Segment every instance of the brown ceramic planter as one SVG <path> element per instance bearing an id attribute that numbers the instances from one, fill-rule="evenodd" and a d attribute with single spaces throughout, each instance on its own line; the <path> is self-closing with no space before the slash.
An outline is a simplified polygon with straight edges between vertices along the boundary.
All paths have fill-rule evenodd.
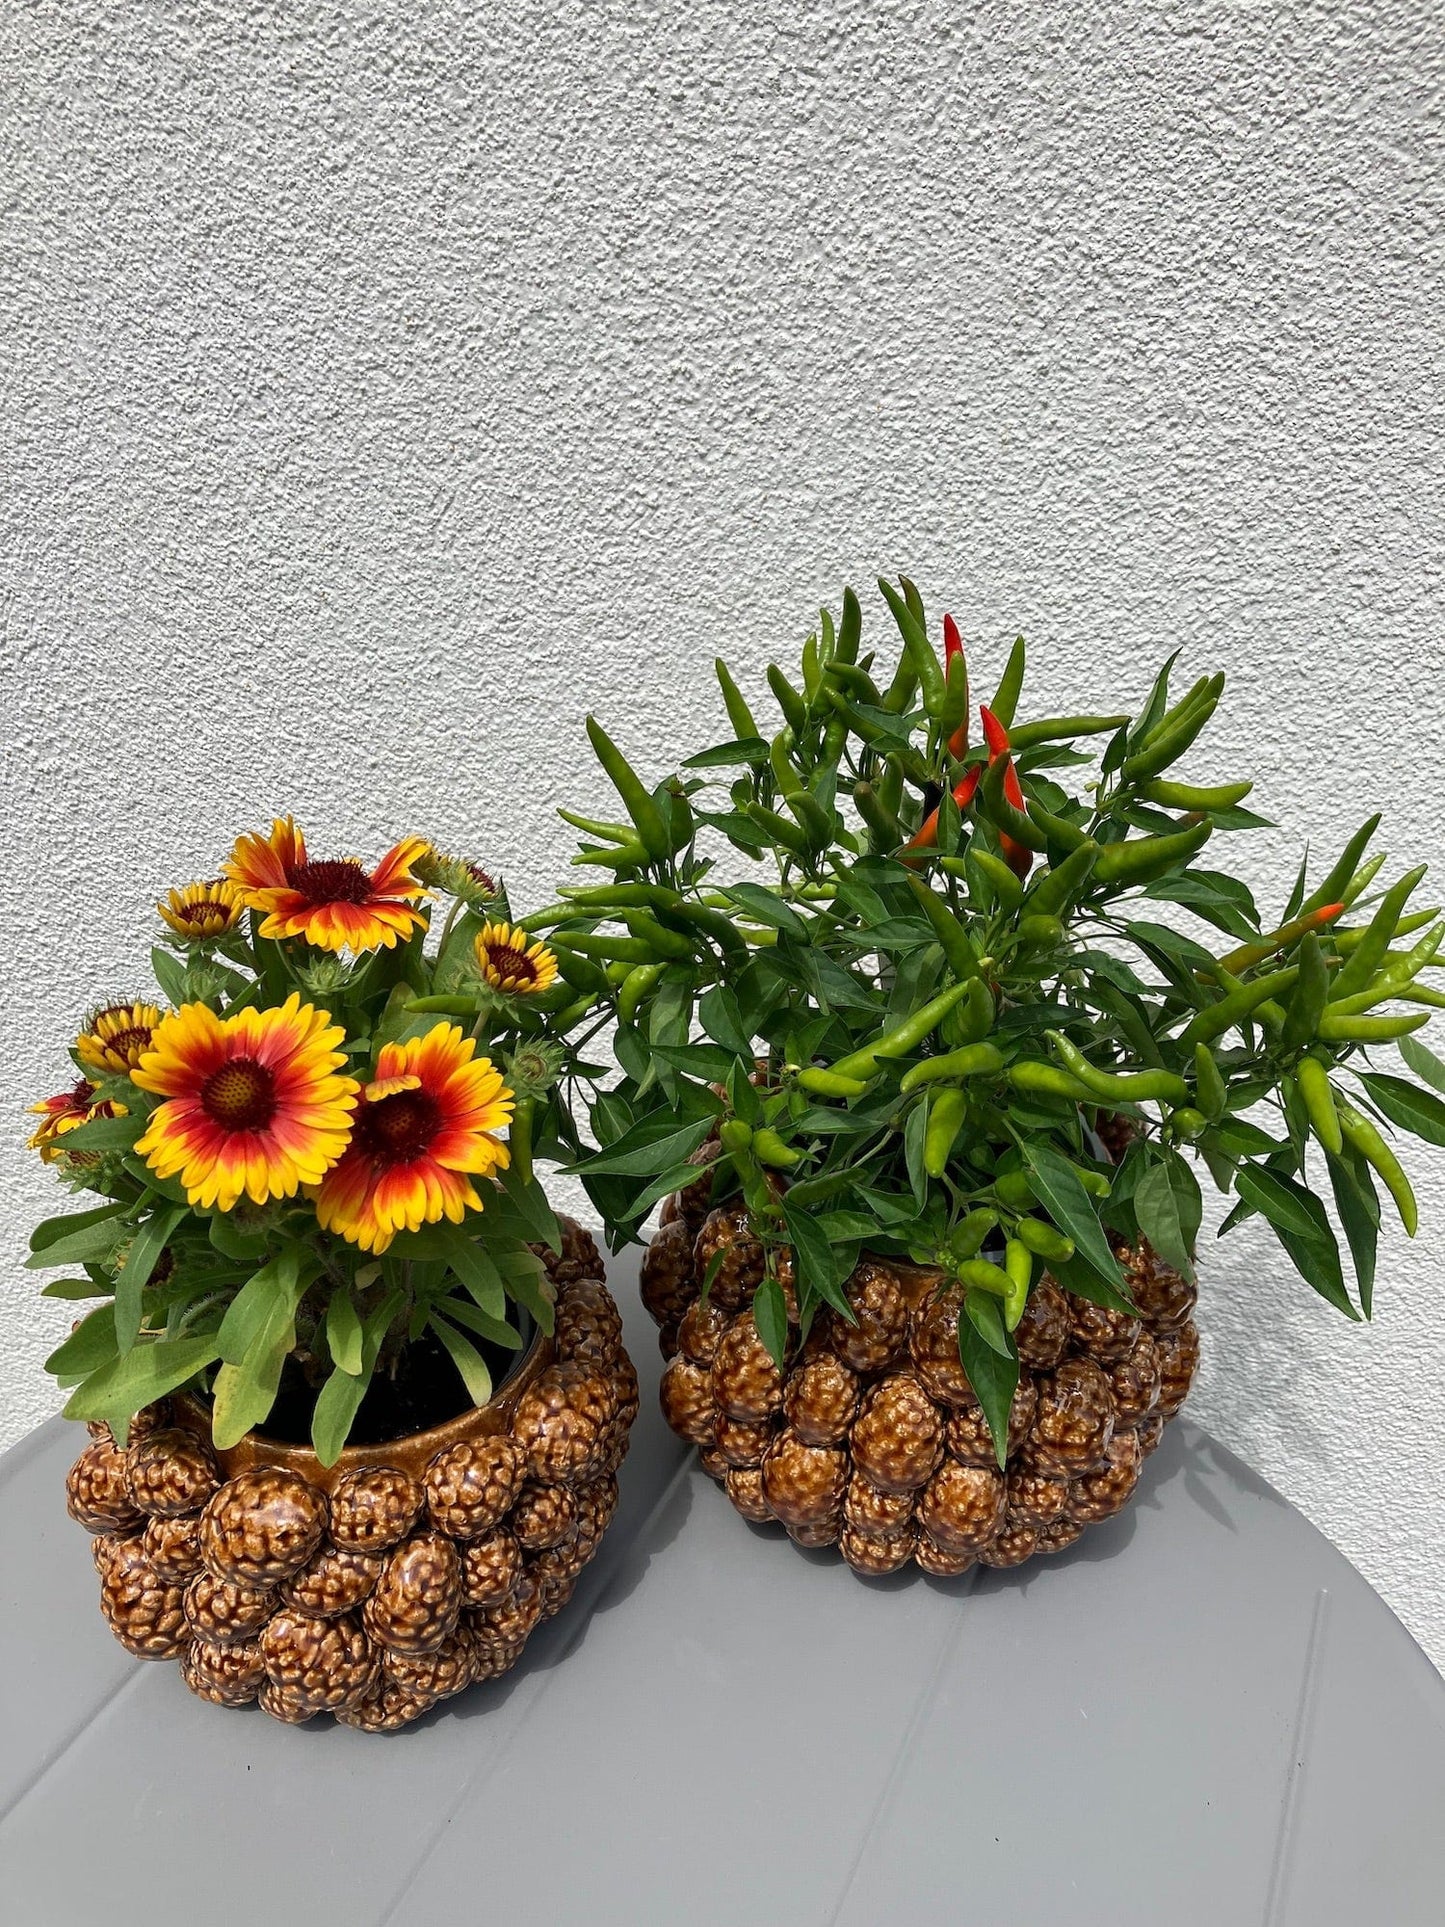
<path id="1" fill-rule="evenodd" d="M 1037 1286 L 1016 1335 L 1021 1361 L 1005 1470 L 1000 1470 L 983 1413 L 959 1361 L 956 1333 L 960 1297 L 941 1272 L 865 1254 L 845 1287 L 857 1323 L 825 1310 L 802 1341 L 794 1318 L 790 1355 L 780 1372 L 762 1345 L 748 1308 L 764 1259 L 738 1204 L 709 1211 L 704 1181 L 671 1198 L 642 1266 L 642 1297 L 661 1330 L 663 1415 L 675 1433 L 699 1447 L 702 1464 L 749 1521 L 781 1523 L 801 1546 L 834 1545 L 861 1575 L 882 1575 L 913 1562 L 940 1577 L 981 1565 L 1006 1567 L 1067 1546 L 1128 1503 L 1145 1459 L 1187 1396 L 1198 1358 L 1194 1289 L 1143 1245 L 1118 1249 L 1138 1319 L 1100 1309 L 1046 1279 Z M 709 1260 L 723 1253 L 706 1302 L 699 1291 Z"/>
<path id="2" fill-rule="evenodd" d="M 562 1609 L 610 1521 L 637 1403 L 637 1383 L 593 1239 L 563 1218 L 563 1253 L 544 1255 L 558 1297 L 555 1334 L 538 1338 L 493 1400 L 432 1429 L 387 1444 L 349 1448 L 327 1469 L 307 1449 L 252 1434 L 226 1453 L 212 1451 L 205 1409 L 185 1396 L 138 1414 L 123 1452 L 100 1426 L 66 1482 L 69 1510 L 93 1535 L 103 1612 L 120 1642 L 139 1658 L 177 1659 L 190 1690 L 221 1705 L 259 1704 L 278 1719 L 298 1724 L 324 1711 L 367 1731 L 395 1730 L 453 1692 L 508 1671 L 535 1627 Z"/>

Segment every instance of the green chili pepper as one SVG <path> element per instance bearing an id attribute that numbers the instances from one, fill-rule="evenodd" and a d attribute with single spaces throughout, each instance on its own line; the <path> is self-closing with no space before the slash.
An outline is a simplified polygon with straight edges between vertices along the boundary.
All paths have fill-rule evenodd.
<path id="1" fill-rule="evenodd" d="M 942 707 L 945 690 L 944 676 L 936 655 L 928 641 L 923 623 L 900 594 L 886 580 L 879 578 L 879 587 L 897 623 L 912 670 L 923 695 L 925 709 L 931 718 L 936 718 Z"/>
<path id="2" fill-rule="evenodd" d="M 586 910 L 606 914 L 626 908 L 647 908 L 667 899 L 673 894 L 661 886 L 644 883 L 631 883 L 587 887 L 579 886 L 568 888 L 565 893 L 574 915 Z"/>
<path id="3" fill-rule="evenodd" d="M 1330 932 L 1335 949 L 1343 956 L 1352 956 L 1369 934 L 1369 926 L 1350 926 L 1342 928 L 1337 927 Z M 1440 906 L 1435 907 L 1400 918 L 1394 934 L 1396 938 L 1412 934 L 1432 922 L 1440 913 Z"/>
<path id="4" fill-rule="evenodd" d="M 820 852 L 828 848 L 833 839 L 834 821 L 832 812 L 825 809 L 815 796 L 804 787 L 784 798 L 788 807 L 794 813 L 812 851 Z"/>
<path id="5" fill-rule="evenodd" d="M 783 1169 L 791 1168 L 802 1161 L 803 1153 L 787 1144 L 775 1129 L 764 1127 L 754 1131 L 751 1143 L 751 1149 L 758 1162 L 765 1167 Z"/>
<path id="6" fill-rule="evenodd" d="M 595 865 L 611 868 L 617 874 L 645 867 L 651 859 L 640 838 L 634 838 L 632 843 L 624 847 L 593 848 L 585 847 L 569 859 L 574 866 Z M 528 919 L 522 919 L 522 927 L 527 927 Z"/>
<path id="7" fill-rule="evenodd" d="M 515 1096 L 508 1136 L 512 1172 L 524 1184 L 530 1184 L 533 1176 L 532 1152 L 535 1100 L 525 1096 Z"/>
<path id="8" fill-rule="evenodd" d="M 1400 878 L 1386 893 L 1367 928 L 1365 937 L 1353 951 L 1336 978 L 1331 993 L 1332 1003 L 1362 989 L 1373 979 L 1395 934 L 1406 902 L 1425 875 L 1427 866 L 1421 865 Z"/>
<path id="9" fill-rule="evenodd" d="M 740 963 L 746 959 L 746 948 L 732 920 L 721 912 L 667 893 L 673 900 L 655 907 L 659 921 L 688 924 L 710 937 L 727 958 Z"/>
<path id="10" fill-rule="evenodd" d="M 1325 1010 L 1329 992 L 1329 972 L 1318 936 L 1311 930 L 1300 941 L 1296 953 L 1300 974 L 1286 1007 L 1281 1041 L 1287 1049 L 1298 1049 L 1312 1041 Z"/>
<path id="11" fill-rule="evenodd" d="M 1031 1217 L 1022 1217 L 1016 1224 L 1015 1236 L 1029 1252 L 1042 1258 L 1047 1262 L 1065 1263 L 1074 1256 L 1075 1248 L 1074 1240 L 1046 1221 Z"/>
<path id="12" fill-rule="evenodd" d="M 1430 1021 L 1429 1012 L 1398 1016 L 1338 1015 L 1331 1009 L 1321 1018 L 1317 1034 L 1321 1043 L 1352 1042 L 1371 1043 L 1393 1041 L 1422 1027 Z"/>
<path id="13" fill-rule="evenodd" d="M 567 935 L 567 946 L 585 957 L 609 961 L 625 962 L 632 965 L 657 962 L 657 954 L 649 943 L 632 937 L 624 938 L 600 933 L 572 932 Z"/>
<path id="14" fill-rule="evenodd" d="M 802 654 L 802 666 L 805 696 L 810 703 L 816 698 L 821 683 L 822 669 L 818 642 L 815 635 L 811 634 L 806 638 Z"/>
<path id="15" fill-rule="evenodd" d="M 791 764 L 790 753 L 796 741 L 791 727 L 786 727 L 772 739 L 769 748 L 769 760 L 780 795 L 787 797 L 803 789 L 805 785 Z"/>
<path id="16" fill-rule="evenodd" d="M 946 1013 L 968 994 L 967 982 L 950 986 L 872 1042 L 829 1067 L 835 1075 L 870 1077 L 879 1061 L 893 1059 L 910 1054 L 931 1034 Z"/>
<path id="17" fill-rule="evenodd" d="M 475 1017 L 477 1013 L 477 999 L 473 997 L 440 995 L 430 995 L 410 999 L 405 1007 L 409 1014 L 436 1014 L 471 1017 Z"/>
<path id="18" fill-rule="evenodd" d="M 1342 1135 L 1375 1169 L 1393 1199 L 1407 1235 L 1414 1237 L 1418 1226 L 1418 1211 L 1413 1192 L 1402 1166 L 1372 1122 L 1336 1093 L 1336 1106 Z"/>
<path id="19" fill-rule="evenodd" d="M 944 953 L 945 961 L 957 977 L 976 979 L 978 968 L 977 952 L 969 935 L 942 897 L 923 879 L 910 873 L 907 880 L 910 889 L 924 913 Z"/>
<path id="20" fill-rule="evenodd" d="M 743 1120 L 731 1117 L 720 1124 L 718 1134 L 722 1149 L 735 1159 L 750 1152 L 753 1135 L 752 1128 Z"/>
<path id="21" fill-rule="evenodd" d="M 900 1093 L 906 1095 L 928 1083 L 949 1080 L 961 1080 L 980 1075 L 995 1075 L 1003 1069 L 1004 1060 L 997 1047 L 987 1042 L 978 1042 L 967 1045 L 941 1056 L 926 1059 L 911 1068 L 900 1081 Z"/>
<path id="22" fill-rule="evenodd" d="M 808 857 L 811 852 L 808 838 L 799 827 L 776 812 L 753 801 L 747 805 L 743 813 L 784 849 L 799 857 Z"/>
<path id="23" fill-rule="evenodd" d="M 1010 1282 L 1008 1276 L 1002 1268 L 988 1260 L 973 1258 L 961 1262 L 956 1266 L 955 1274 L 959 1281 L 969 1289 L 978 1289 L 1006 1301 L 1010 1294 Z"/>
<path id="24" fill-rule="evenodd" d="M 842 616 L 837 638 L 834 660 L 835 664 L 851 665 L 855 663 L 861 638 L 862 614 L 859 599 L 851 587 L 844 587 L 842 601 Z"/>
<path id="25" fill-rule="evenodd" d="M 1202 787 L 1167 781 L 1151 780 L 1142 784 L 1141 793 L 1146 799 L 1162 807 L 1190 811 L 1222 810 L 1236 806 L 1252 793 L 1255 784 L 1249 780 L 1213 787 Z"/>
<path id="26" fill-rule="evenodd" d="M 977 1207 L 968 1212 L 955 1228 L 948 1241 L 948 1252 L 951 1260 L 955 1263 L 971 1258 L 979 1251 L 998 1221 L 998 1213 L 986 1207 Z"/>
<path id="27" fill-rule="evenodd" d="M 1201 1042 L 1208 1042 L 1250 1018 L 1264 1002 L 1292 986 L 1298 980 L 1298 966 L 1292 965 L 1251 982 L 1237 985 L 1216 1002 L 1197 1012 L 1179 1035 L 1178 1042 L 1187 1049 Z"/>
<path id="28" fill-rule="evenodd" d="M 786 721 L 796 734 L 801 734 L 806 726 L 807 706 L 803 697 L 788 681 L 781 670 L 771 663 L 766 670 L 766 679 Z"/>
<path id="29" fill-rule="evenodd" d="M 1024 639 L 1021 635 L 1015 641 L 998 688 L 989 707 L 992 713 L 1007 730 L 1012 725 L 1025 674 L 1026 660 L 1026 648 Z M 1015 742 L 1015 750 L 1020 746 Z"/>
<path id="30" fill-rule="evenodd" d="M 1091 841 L 1083 829 L 1048 810 L 1033 798 L 1026 801 L 1026 814 L 1044 834 L 1049 850 L 1057 848 L 1071 854 Z"/>
<path id="31" fill-rule="evenodd" d="M 1012 770 L 1012 763 L 1007 754 L 993 757 L 985 769 L 978 792 L 979 803 L 985 815 L 1000 831 L 1026 850 L 1041 852 L 1047 850 L 1047 836 L 1031 818 L 1007 799 L 1005 788 Z"/>
<path id="32" fill-rule="evenodd" d="M 1213 824 L 1206 821 L 1186 830 L 1102 845 L 1093 875 L 1100 883 L 1133 884 L 1154 881 L 1189 861 L 1209 838 L 1213 830 Z"/>
<path id="33" fill-rule="evenodd" d="M 939 1028 L 939 1036 L 948 1048 L 953 1049 L 978 1043 L 988 1036 L 993 1027 L 996 1011 L 994 997 L 980 976 L 968 978 L 968 990 L 965 999 L 944 1017 Z"/>
<path id="34" fill-rule="evenodd" d="M 1183 1078 L 1163 1070 L 1153 1070 L 1124 1074 L 1106 1072 L 1091 1064 L 1079 1049 L 1060 1032 L 1051 1030 L 1045 1033 L 1067 1071 L 1099 1098 L 1126 1102 L 1161 1101 L 1176 1107 L 1189 1104 L 1191 1093 Z"/>
<path id="35" fill-rule="evenodd" d="M 1172 1111 L 1168 1123 L 1175 1136 L 1191 1141 L 1201 1135 L 1209 1127 L 1209 1120 L 1203 1112 L 1192 1106 L 1183 1106 Z"/>
<path id="36" fill-rule="evenodd" d="M 1030 887 L 1027 900 L 1031 912 L 1055 916 L 1061 915 L 1077 901 L 1089 882 L 1101 849 L 1093 840 L 1085 840 L 1061 862 L 1050 866 Z"/>
<path id="37" fill-rule="evenodd" d="M 930 1106 L 925 1130 L 923 1159 L 925 1171 L 935 1179 L 943 1176 L 966 1114 L 967 1096 L 961 1089 L 950 1087 L 937 1094 Z"/>
<path id="38" fill-rule="evenodd" d="M 1031 1210 L 1036 1200 L 1031 1185 L 1022 1170 L 1014 1169 L 995 1173 L 993 1184 L 994 1191 L 1002 1203 L 1011 1210 L 1021 1212 Z"/>
<path id="39" fill-rule="evenodd" d="M 1023 883 L 1008 865 L 989 852 L 977 847 L 971 847 L 968 859 L 975 864 L 989 880 L 996 900 L 1005 911 L 1013 911 L 1023 900 Z"/>
<path id="40" fill-rule="evenodd" d="M 839 1098 L 852 1098 L 862 1095 L 868 1087 L 863 1080 L 840 1074 L 833 1070 L 810 1066 L 798 1071 L 797 1081 L 800 1087 L 816 1095 Z"/>
<path id="41" fill-rule="evenodd" d="M 1026 723 L 1010 729 L 1011 744 L 1016 755 L 1029 748 L 1048 742 L 1116 731 L 1130 720 L 1129 716 L 1077 715 Z M 999 714 L 996 700 L 992 707 L 995 714 Z M 999 717 L 1007 723 L 1009 719 Z"/>
<path id="42" fill-rule="evenodd" d="M 1079 1101 L 1088 1101 L 1093 1095 L 1090 1088 L 1056 1065 L 1037 1060 L 1026 1059 L 1017 1061 L 1008 1068 L 1007 1079 L 1015 1088 L 1028 1094 L 1053 1095 Z"/>
<path id="43" fill-rule="evenodd" d="M 587 733 L 600 763 L 616 789 L 646 849 L 655 858 L 664 860 L 670 853 L 670 838 L 660 809 L 631 766 L 596 719 L 589 715 L 586 719 Z"/>
<path id="44" fill-rule="evenodd" d="M 622 913 L 622 919 L 632 936 L 648 945 L 653 957 L 674 961 L 691 960 L 693 952 L 692 946 L 684 936 L 666 929 L 643 910 L 628 910 Z"/>
<path id="45" fill-rule="evenodd" d="M 1339 1155 L 1343 1144 L 1343 1135 L 1326 1067 L 1318 1058 L 1307 1054 L 1299 1060 L 1295 1070 L 1295 1081 L 1312 1129 L 1321 1146 L 1332 1155 Z"/>
<path id="46" fill-rule="evenodd" d="M 738 740 L 746 740 L 760 737 L 761 733 L 749 707 L 739 690 L 725 662 L 719 657 L 714 663 L 715 673 L 720 686 L 730 723 Z"/>
<path id="47" fill-rule="evenodd" d="M 882 702 L 882 708 L 890 714 L 901 715 L 907 711 L 917 689 L 918 680 L 911 657 L 905 651 Z"/>
<path id="48" fill-rule="evenodd" d="M 1019 1236 L 1006 1241 L 1004 1270 L 1008 1283 L 1003 1302 L 1003 1313 L 1006 1330 L 1013 1331 L 1020 1322 L 1026 1307 L 1033 1274 L 1032 1248 L 1023 1236 L 1025 1224 L 1038 1224 L 1036 1220 L 1023 1220 L 1019 1226 Z M 1068 1246 L 1068 1255 L 1072 1255 L 1074 1241 L 1063 1238 L 1062 1243 Z"/>
<path id="49" fill-rule="evenodd" d="M 833 687 L 845 695 L 877 707 L 881 702 L 881 696 L 870 674 L 854 663 L 835 660 L 830 664 L 825 677 L 825 695 Z"/>
<path id="50" fill-rule="evenodd" d="M 1387 860 L 1387 853 L 1381 852 L 1360 866 L 1340 894 L 1342 903 L 1348 908 L 1363 895 Z"/>
<path id="51" fill-rule="evenodd" d="M 1368 820 L 1350 840 L 1337 863 L 1320 884 L 1301 904 L 1301 912 L 1306 913 L 1341 899 L 1347 887 L 1355 876 L 1365 849 L 1382 820 L 1378 813 Z"/>
<path id="52" fill-rule="evenodd" d="M 949 661 L 945 677 L 944 694 L 938 714 L 932 719 L 936 724 L 941 740 L 946 744 L 951 744 L 953 738 L 967 714 L 969 702 L 969 682 L 965 657 L 961 651 L 954 654 Z"/>
<path id="53" fill-rule="evenodd" d="M 635 830 L 629 825 L 590 818 L 559 807 L 557 813 L 562 820 L 583 832 L 623 846 L 628 846 L 638 841 Z"/>
<path id="54" fill-rule="evenodd" d="M 896 753 L 891 752 L 884 757 L 876 784 L 880 805 L 896 818 L 902 803 L 905 775 L 902 760 Z"/>
<path id="55" fill-rule="evenodd" d="M 554 940 L 553 949 L 560 975 L 567 984 L 577 991 L 604 991 L 607 987 L 606 974 L 595 962 L 568 948 L 559 940 Z"/>
<path id="56" fill-rule="evenodd" d="M 629 972 L 618 993 L 618 1013 L 621 1020 L 629 1023 L 634 1020 L 642 1000 L 654 989 L 664 973 L 664 967 L 658 963 L 638 965 Z"/>
<path id="57" fill-rule="evenodd" d="M 1176 761 L 1193 744 L 1213 715 L 1223 691 L 1225 677 L 1221 674 L 1194 689 L 1174 711 L 1169 712 L 1125 760 L 1123 770 L 1124 780 L 1136 784 L 1155 776 Z"/>
<path id="58" fill-rule="evenodd" d="M 1034 912 L 1024 916 L 1018 924 L 1016 934 L 1021 948 L 1052 948 L 1062 940 L 1063 927 L 1059 917 Z"/>
<path id="59" fill-rule="evenodd" d="M 1219 1070 L 1213 1054 L 1208 1045 L 1202 1042 L 1195 1045 L 1194 1056 L 1196 1093 L 1200 1109 L 1209 1121 L 1217 1122 L 1223 1118 L 1227 1107 L 1227 1087 Z"/>
<path id="60" fill-rule="evenodd" d="M 895 816 L 886 809 L 871 781 L 863 780 L 854 785 L 853 794 L 855 804 L 869 833 L 871 846 L 875 854 L 884 854 L 896 848 L 903 840 L 903 831 Z"/>

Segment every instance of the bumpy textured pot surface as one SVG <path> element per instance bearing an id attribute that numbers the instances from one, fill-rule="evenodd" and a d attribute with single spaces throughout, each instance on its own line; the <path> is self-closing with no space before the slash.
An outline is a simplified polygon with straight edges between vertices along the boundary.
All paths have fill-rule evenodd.
<path id="1" fill-rule="evenodd" d="M 294 1724 L 324 1712 L 368 1732 L 398 1729 L 442 1699 L 511 1668 L 533 1629 L 563 1608 L 611 1519 L 637 1401 L 637 1383 L 595 1244 L 581 1226 L 562 1218 L 563 1254 L 542 1253 L 557 1293 L 556 1332 L 538 1340 L 489 1405 L 393 1444 L 349 1448 L 327 1469 L 308 1450 L 252 1435 L 226 1453 L 211 1450 L 205 1411 L 188 1397 L 167 1401 L 137 1416 L 123 1451 L 100 1424 L 66 1481 L 69 1510 L 92 1534 L 103 1612 L 120 1642 L 139 1658 L 176 1659 L 191 1691 L 220 1705 L 259 1704 L 274 1717 Z"/>
<path id="2" fill-rule="evenodd" d="M 670 1199 L 642 1265 L 642 1291 L 668 1363 L 661 1384 L 662 1413 L 678 1436 L 698 1446 L 704 1467 L 748 1520 L 781 1523 L 800 1545 L 836 1545 L 856 1572 L 879 1576 L 914 1561 L 931 1575 L 955 1575 L 977 1563 L 1003 1568 L 1064 1547 L 1128 1503 L 1143 1462 L 1185 1400 L 1198 1362 L 1194 1288 L 1143 1244 L 1116 1247 L 1139 1319 L 1106 1310 L 1066 1292 L 1047 1276 L 1035 1289 L 1017 1333 L 1021 1373 L 1011 1412 L 1006 1468 L 1000 1470 L 984 1415 L 960 1363 L 956 1334 L 960 1297 L 941 1272 L 865 1255 L 845 1286 L 856 1323 L 824 1309 L 801 1343 L 795 1314 L 787 1366 L 779 1372 L 758 1337 L 749 1308 L 764 1262 L 741 1204 L 710 1210 L 705 1178 Z M 708 1263 L 721 1252 L 708 1297 L 699 1294 Z M 790 1310 L 794 1310 L 786 1253 L 780 1270 Z"/>

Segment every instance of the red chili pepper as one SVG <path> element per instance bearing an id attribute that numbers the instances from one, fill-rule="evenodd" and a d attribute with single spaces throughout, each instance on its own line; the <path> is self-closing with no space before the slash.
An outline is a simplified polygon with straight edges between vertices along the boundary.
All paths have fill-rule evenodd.
<path id="1" fill-rule="evenodd" d="M 1003 794 L 1010 805 L 1021 812 L 1025 811 L 1025 801 L 1020 782 L 1010 756 L 1010 739 L 1007 729 L 986 705 L 980 705 L 980 713 L 985 739 L 989 748 L 991 764 L 1002 758 L 1005 764 Z M 1000 847 L 1005 860 L 1018 876 L 1027 876 L 1033 861 L 1032 852 L 1012 838 L 1000 831 Z"/>
<path id="2" fill-rule="evenodd" d="M 962 654 L 964 645 L 957 623 L 951 614 L 945 614 L 943 621 L 945 652 L 945 676 L 955 656 Z M 955 761 L 963 759 L 968 747 L 968 717 L 967 710 L 950 738 L 948 746 L 949 755 Z"/>
<path id="3" fill-rule="evenodd" d="M 904 846 L 903 857 L 906 862 L 909 852 L 921 852 L 935 847 L 937 842 L 939 810 L 934 808 Z M 953 797 L 961 811 L 969 808 L 983 775 L 983 765 L 974 765 L 954 788 Z"/>

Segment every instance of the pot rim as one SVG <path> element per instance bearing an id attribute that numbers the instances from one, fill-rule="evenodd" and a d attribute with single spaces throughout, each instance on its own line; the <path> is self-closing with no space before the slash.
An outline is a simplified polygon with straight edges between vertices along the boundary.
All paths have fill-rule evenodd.
<path id="1" fill-rule="evenodd" d="M 519 1400 L 556 1358 L 555 1340 L 535 1325 L 531 1341 L 485 1406 L 471 1406 L 438 1425 L 388 1441 L 344 1447 L 333 1466 L 323 1466 L 310 1446 L 274 1440 L 258 1429 L 248 1433 L 233 1447 L 218 1451 L 211 1439 L 210 1410 L 190 1391 L 173 1396 L 174 1422 L 197 1437 L 212 1453 L 224 1480 L 256 1467 L 274 1467 L 292 1472 L 329 1494 L 345 1474 L 362 1469 L 397 1468 L 420 1480 L 429 1461 L 446 1447 L 508 1432 Z"/>

